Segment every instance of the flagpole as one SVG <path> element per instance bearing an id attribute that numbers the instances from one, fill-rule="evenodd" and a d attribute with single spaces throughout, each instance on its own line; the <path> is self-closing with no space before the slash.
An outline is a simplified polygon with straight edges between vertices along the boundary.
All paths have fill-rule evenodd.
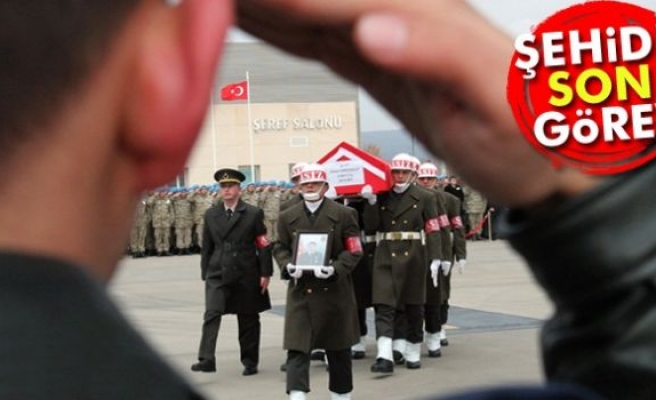
<path id="1" fill-rule="evenodd" d="M 254 158 L 254 143 L 253 132 L 251 120 L 251 103 L 250 86 L 249 73 L 250 72 L 246 71 L 247 93 L 247 111 L 248 121 L 249 143 L 250 169 L 251 173 L 251 180 L 253 183 L 256 179 L 255 175 Z"/>
<path id="2" fill-rule="evenodd" d="M 214 87 L 210 95 L 210 99 L 209 103 L 210 109 L 210 120 L 212 140 L 213 154 L 213 171 L 217 171 L 217 157 L 216 128 L 213 99 L 214 93 L 215 88 Z"/>

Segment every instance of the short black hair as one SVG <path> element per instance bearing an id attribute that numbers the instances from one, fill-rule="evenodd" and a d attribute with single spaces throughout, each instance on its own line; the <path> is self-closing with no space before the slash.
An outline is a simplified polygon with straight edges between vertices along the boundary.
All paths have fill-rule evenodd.
<path id="1" fill-rule="evenodd" d="M 123 24 L 127 15 L 136 8 L 141 0 L 1 0 L 0 5 L 0 150 L 0 156 L 8 154 L 18 142 L 27 140 L 34 131 L 45 126 L 60 110 L 66 98 L 79 89 L 94 67 L 103 62 L 105 52 L 114 35 Z"/>

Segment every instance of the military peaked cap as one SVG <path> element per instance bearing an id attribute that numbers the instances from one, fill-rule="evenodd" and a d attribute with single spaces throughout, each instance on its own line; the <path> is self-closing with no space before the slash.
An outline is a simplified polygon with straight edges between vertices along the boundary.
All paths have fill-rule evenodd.
<path id="1" fill-rule="evenodd" d="M 239 184 L 246 179 L 244 174 L 237 170 L 229 168 L 223 168 L 216 171 L 214 175 L 214 179 L 220 184 L 227 183 L 235 183 Z"/>

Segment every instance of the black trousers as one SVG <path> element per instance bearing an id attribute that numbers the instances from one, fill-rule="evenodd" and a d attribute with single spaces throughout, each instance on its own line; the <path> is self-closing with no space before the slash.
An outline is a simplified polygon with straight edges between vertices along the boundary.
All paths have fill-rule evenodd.
<path id="1" fill-rule="evenodd" d="M 198 360 L 214 360 L 215 356 L 217 339 L 226 302 L 225 297 L 228 292 L 224 290 L 212 291 L 212 301 L 206 297 L 206 309 L 202 329 L 202 334 L 199 349 Z M 261 329 L 260 317 L 258 313 L 253 314 L 237 314 L 241 364 L 247 367 L 254 367 L 258 366 Z"/>
<path id="2" fill-rule="evenodd" d="M 393 306 L 379 304 L 375 306 L 376 333 L 376 337 L 387 337 L 397 339 L 405 339 L 411 343 L 421 343 L 423 339 L 424 306 L 407 304 L 400 310 L 396 310 Z"/>
<path id="3" fill-rule="evenodd" d="M 440 315 L 441 305 L 437 305 L 425 304 L 424 315 L 425 328 L 426 332 L 433 334 L 440 331 L 442 325 Z"/>
<path id="4" fill-rule="evenodd" d="M 392 339 L 396 340 L 401 339 L 406 339 L 408 328 L 408 319 L 406 314 L 404 310 L 400 310 L 396 309 L 394 316 L 394 326 Z"/>
<path id="5" fill-rule="evenodd" d="M 426 304 L 424 312 L 425 330 L 429 333 L 436 333 L 442 330 L 442 326 L 447 323 L 448 319 L 449 304 L 447 299 L 438 306 Z"/>
<path id="6" fill-rule="evenodd" d="M 368 332 L 368 328 L 366 322 L 366 308 L 364 309 L 358 309 L 358 316 L 359 326 L 360 336 L 366 336 Z"/>
<path id="7" fill-rule="evenodd" d="M 352 393 L 353 384 L 351 350 L 349 348 L 342 350 L 326 350 L 329 368 L 329 391 L 339 394 Z M 310 354 L 298 351 L 289 350 L 287 354 L 287 369 L 286 373 L 287 387 L 287 394 L 291 391 L 301 391 L 306 393 L 310 391 L 309 378 L 310 358 Z"/>
<path id="8" fill-rule="evenodd" d="M 440 316 L 440 326 L 446 324 L 448 320 L 449 310 L 449 304 L 448 300 L 445 300 L 440 306 L 440 312 L 439 310 Z"/>

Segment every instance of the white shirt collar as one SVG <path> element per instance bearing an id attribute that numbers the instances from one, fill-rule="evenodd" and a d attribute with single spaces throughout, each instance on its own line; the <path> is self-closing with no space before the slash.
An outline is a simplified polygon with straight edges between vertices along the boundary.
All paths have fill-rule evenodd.
<path id="1" fill-rule="evenodd" d="M 324 200 L 323 197 L 321 200 L 314 202 L 310 202 L 304 201 L 305 205 L 311 213 L 315 213 L 318 208 L 320 207 Z"/>

